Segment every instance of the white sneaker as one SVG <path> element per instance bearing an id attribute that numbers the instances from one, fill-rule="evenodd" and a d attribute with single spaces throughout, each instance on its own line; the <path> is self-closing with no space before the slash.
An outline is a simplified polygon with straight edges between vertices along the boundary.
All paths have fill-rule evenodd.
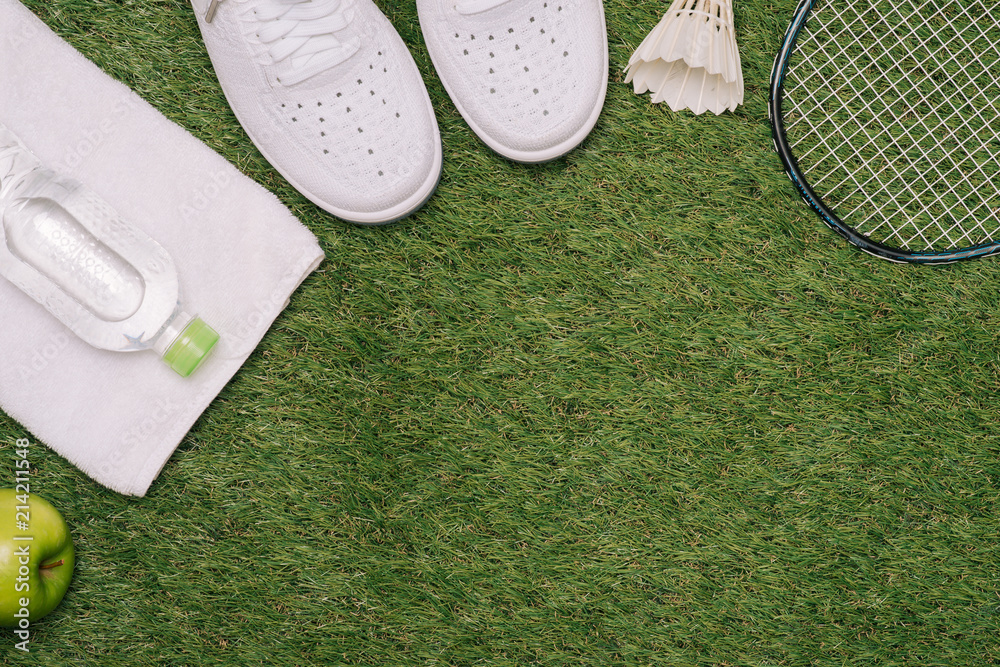
<path id="1" fill-rule="evenodd" d="M 549 161 L 566 153 L 583 141 L 596 123 L 606 96 L 608 76 L 608 43 L 602 0 L 416 0 L 420 24 L 431 59 L 443 84 L 457 108 L 472 129 L 491 149 L 512 160 L 530 163 Z"/>
<path id="2" fill-rule="evenodd" d="M 419 208 L 435 191 L 442 169 L 441 140 L 430 99 L 413 58 L 392 25 L 371 0 L 192 0 L 206 46 L 223 90 L 239 121 L 262 154 L 293 186 L 321 208 L 345 220 L 364 225 L 384 224 L 402 218 Z"/>

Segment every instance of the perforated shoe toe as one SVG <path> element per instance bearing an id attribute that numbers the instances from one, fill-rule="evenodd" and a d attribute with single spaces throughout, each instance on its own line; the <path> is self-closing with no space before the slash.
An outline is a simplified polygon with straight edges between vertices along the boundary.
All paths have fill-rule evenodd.
<path id="1" fill-rule="evenodd" d="M 500 154 L 512 160 L 531 163 L 549 161 L 568 152 L 584 140 L 596 123 L 605 99 L 608 76 L 607 32 L 601 0 L 417 0 L 419 19 L 427 47 L 439 77 L 461 115 L 481 140 Z"/>

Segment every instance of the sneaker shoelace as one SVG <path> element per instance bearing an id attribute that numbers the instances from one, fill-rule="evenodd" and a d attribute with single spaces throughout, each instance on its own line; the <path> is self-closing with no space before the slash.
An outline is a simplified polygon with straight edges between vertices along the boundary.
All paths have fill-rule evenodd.
<path id="1" fill-rule="evenodd" d="M 361 42 L 359 35 L 337 36 L 351 24 L 354 17 L 354 9 L 352 0 L 258 0 L 243 16 L 254 25 L 256 36 L 265 47 L 273 63 L 285 66 L 278 80 L 285 85 L 294 85 L 344 62 L 360 48 Z M 205 14 L 205 22 L 211 22 L 222 0 L 212 0 Z"/>
<path id="2" fill-rule="evenodd" d="M 470 15 L 487 11 L 510 1 L 511 0 L 457 0 L 455 6 L 456 11 L 462 15 Z"/>

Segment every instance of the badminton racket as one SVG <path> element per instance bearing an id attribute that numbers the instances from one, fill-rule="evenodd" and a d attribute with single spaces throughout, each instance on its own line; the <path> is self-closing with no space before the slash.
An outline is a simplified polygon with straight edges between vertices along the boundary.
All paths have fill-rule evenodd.
<path id="1" fill-rule="evenodd" d="M 993 0 L 912 0 L 848 2 L 843 0 L 800 0 L 772 70 L 769 109 L 775 147 L 793 184 L 825 223 L 862 250 L 890 261 L 941 264 L 1000 253 L 1000 11 Z"/>

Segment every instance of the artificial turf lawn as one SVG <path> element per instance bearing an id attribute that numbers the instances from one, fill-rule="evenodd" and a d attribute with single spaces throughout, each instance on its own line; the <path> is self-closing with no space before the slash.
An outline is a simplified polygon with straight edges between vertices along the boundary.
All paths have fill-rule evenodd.
<path id="1" fill-rule="evenodd" d="M 512 165 L 488 151 L 461 120 L 429 65 L 412 2 L 378 2 L 412 49 L 435 104 L 445 148 L 444 178 L 423 210 L 394 226 L 366 230 L 329 218 L 290 188 L 255 151 L 225 103 L 188 4 L 180 0 L 28 0 L 25 4 L 92 60 L 276 194 L 318 236 L 328 259 L 302 286 L 254 354 L 192 430 L 143 500 L 106 491 L 34 440 L 32 489 L 51 500 L 72 524 L 78 572 L 63 605 L 34 627 L 29 657 L 5 645 L 8 661 L 55 665 L 985 665 L 1000 662 L 996 405 L 1000 264 L 995 259 L 934 269 L 886 264 L 847 247 L 799 201 L 772 151 L 765 104 L 770 67 L 795 1 L 744 0 L 735 6 L 747 99 L 735 114 L 697 117 L 652 105 L 621 82 L 627 58 L 667 8 L 665 3 L 605 2 L 612 64 L 607 104 L 589 140 L 565 158 L 542 166 Z M 31 435 L 0 413 L 1 468 L 13 479 L 15 439 Z"/>

